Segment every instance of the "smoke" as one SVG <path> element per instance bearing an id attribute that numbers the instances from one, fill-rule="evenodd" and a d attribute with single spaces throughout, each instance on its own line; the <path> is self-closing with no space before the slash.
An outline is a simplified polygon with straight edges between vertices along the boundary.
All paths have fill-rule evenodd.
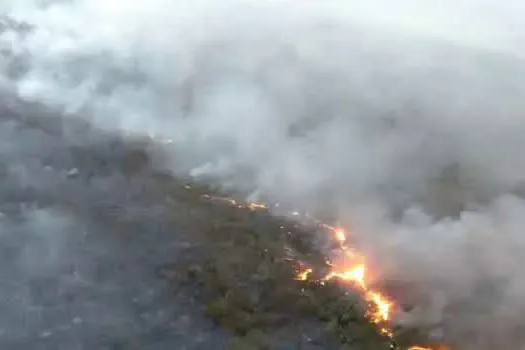
<path id="1" fill-rule="evenodd" d="M 331 212 L 353 227 L 387 276 L 424 281 L 441 294 L 436 317 L 450 335 L 466 348 L 522 348 L 525 344 L 518 334 L 525 311 L 522 290 L 525 280 L 519 270 L 524 242 L 519 232 L 525 206 L 523 201 L 525 161 L 520 152 L 525 146 L 523 65 L 525 29 L 520 17 L 525 5 L 516 2 L 474 1 L 439 2 L 419 1 L 314 2 L 310 1 L 133 1 L 26 1 L 2 4 L 9 20 L 0 36 L 2 89 L 15 92 L 27 101 L 38 101 L 61 111 L 66 117 L 85 118 L 103 129 L 168 138 L 174 172 L 206 178 L 225 187 L 289 203 L 311 212 Z"/>
<path id="2" fill-rule="evenodd" d="M 194 348 L 209 347 L 206 342 L 218 343 L 223 339 L 217 330 L 211 331 L 199 312 L 188 304 L 189 296 L 182 294 L 173 295 L 173 286 L 159 277 L 159 266 L 165 266 L 180 254 L 181 243 L 173 232 L 173 206 L 168 210 L 163 193 L 158 194 L 148 186 L 150 173 L 138 173 L 129 159 L 145 146 L 129 141 L 123 142 L 118 136 L 95 129 L 78 119 L 67 122 L 43 106 L 24 103 L 5 93 L 0 98 L 0 348 L 5 349 L 78 349 L 89 348 L 104 349 L 140 346 L 163 348 L 182 343 Z"/>

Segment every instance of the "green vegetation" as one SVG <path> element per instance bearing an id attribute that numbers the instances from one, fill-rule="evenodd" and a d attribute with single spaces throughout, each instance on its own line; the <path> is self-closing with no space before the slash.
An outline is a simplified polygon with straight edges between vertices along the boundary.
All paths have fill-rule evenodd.
<path id="1" fill-rule="evenodd" d="M 200 196 L 207 191 L 201 188 L 187 188 L 184 195 L 205 213 L 206 220 L 194 220 L 196 227 L 189 231 L 187 239 L 198 251 L 200 261 L 181 259 L 171 275 L 177 289 L 189 286 L 196 287 L 200 294 L 200 299 L 206 305 L 205 312 L 219 326 L 233 333 L 229 349 L 274 349 L 279 339 L 300 338 L 298 326 L 302 321 L 315 322 L 316 328 L 324 330 L 312 342 L 323 341 L 335 348 L 380 350 L 393 348 L 391 339 L 379 333 L 376 327 L 368 322 L 364 317 L 366 306 L 361 298 L 349 288 L 332 281 L 323 284 L 313 281 L 297 281 L 300 261 L 314 267 L 314 271 L 324 272 L 327 268 L 324 257 L 313 247 L 308 244 L 309 238 L 313 233 L 263 212 L 237 208 L 223 201 L 216 201 Z M 406 333 L 402 343 L 407 343 L 413 337 Z"/>

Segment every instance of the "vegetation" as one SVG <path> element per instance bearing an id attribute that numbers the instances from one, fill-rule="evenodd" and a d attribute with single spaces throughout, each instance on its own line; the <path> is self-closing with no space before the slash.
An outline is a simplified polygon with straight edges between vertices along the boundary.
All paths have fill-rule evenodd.
<path id="1" fill-rule="evenodd" d="M 194 250 L 185 257 L 181 257 L 170 275 L 176 291 L 182 288 L 195 288 L 201 301 L 205 304 L 205 312 L 219 326 L 233 333 L 229 349 L 277 349 L 280 341 L 293 338 L 299 342 L 323 344 L 326 348 L 382 350 L 395 347 L 391 339 L 381 334 L 376 327 L 368 322 L 364 316 L 367 305 L 350 287 L 341 285 L 335 281 L 315 282 L 315 276 L 310 280 L 297 280 L 298 271 L 303 268 L 300 264 L 305 262 L 321 273 L 327 269 L 324 257 L 309 242 L 315 233 L 289 222 L 271 216 L 263 210 L 253 211 L 247 208 L 239 208 L 224 200 L 217 200 L 205 195 L 207 189 L 187 186 L 184 195 L 206 213 L 206 220 L 195 220 L 196 227 L 190 231 L 187 238 Z M 301 334 L 301 325 L 309 322 L 322 331 L 315 335 Z M 413 332 L 406 332 L 399 337 L 399 343 L 407 344 L 419 335 Z"/>

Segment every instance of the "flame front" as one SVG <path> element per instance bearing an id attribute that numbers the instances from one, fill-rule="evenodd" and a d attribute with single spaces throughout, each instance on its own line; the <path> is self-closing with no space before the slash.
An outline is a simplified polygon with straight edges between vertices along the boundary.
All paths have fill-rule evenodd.
<path id="1" fill-rule="evenodd" d="M 377 324 L 386 322 L 390 319 L 390 315 L 393 304 L 386 296 L 382 295 L 379 291 L 372 290 L 368 287 L 366 276 L 367 268 L 365 263 L 360 263 L 342 271 L 335 269 L 324 277 L 323 280 L 324 281 L 336 278 L 345 281 L 351 281 L 362 290 L 364 299 L 370 304 L 367 312 L 367 316 L 371 322 Z M 339 227 L 334 227 L 327 225 L 322 226 L 332 231 L 334 239 L 341 245 L 341 249 L 345 252 L 352 252 L 353 248 L 346 246 L 347 232 L 343 229 Z M 383 334 L 390 334 L 391 332 L 386 329 L 381 331 Z M 355 255 L 351 255 L 353 258 Z"/>
<path id="2" fill-rule="evenodd" d="M 364 264 L 360 264 L 345 271 L 341 272 L 334 271 L 329 273 L 328 275 L 323 278 L 324 281 L 336 278 L 346 281 L 350 281 L 353 282 L 362 288 L 366 289 L 365 277 L 366 267 Z"/>
<path id="3" fill-rule="evenodd" d="M 350 282 L 360 290 L 364 300 L 369 304 L 369 306 L 365 315 L 371 323 L 378 325 L 380 334 L 392 338 L 394 337 L 394 331 L 387 325 L 390 320 L 392 311 L 395 305 L 388 297 L 377 290 L 370 288 L 367 282 L 367 266 L 362 255 L 347 243 L 348 232 L 344 228 L 331 226 L 317 221 L 320 226 L 332 232 L 333 238 L 339 245 L 339 248 L 345 253 L 345 257 L 354 260 L 359 260 L 359 263 L 354 264 L 349 268 L 341 268 L 329 261 L 326 261 L 327 266 L 331 267 L 331 271 L 320 280 L 321 283 L 334 279 Z M 229 203 L 239 208 L 245 208 L 253 211 L 263 209 L 269 209 L 268 205 L 258 202 L 251 202 L 240 204 L 233 199 L 221 197 L 213 197 L 209 195 L 202 195 L 206 199 L 218 199 Z M 413 345 L 406 350 L 451 350 L 447 345 L 429 346 Z M 312 268 L 303 268 L 296 274 L 296 279 L 302 281 L 306 281 L 313 272 Z M 291 213 L 292 216 L 300 216 L 299 212 L 296 211 Z"/>
<path id="4" fill-rule="evenodd" d="M 392 305 L 392 302 L 388 301 L 384 296 L 377 292 L 370 291 L 365 294 L 366 300 L 372 304 L 376 308 L 369 313 L 369 317 L 372 322 L 378 324 L 376 323 L 387 322 L 390 318 L 390 313 Z"/>

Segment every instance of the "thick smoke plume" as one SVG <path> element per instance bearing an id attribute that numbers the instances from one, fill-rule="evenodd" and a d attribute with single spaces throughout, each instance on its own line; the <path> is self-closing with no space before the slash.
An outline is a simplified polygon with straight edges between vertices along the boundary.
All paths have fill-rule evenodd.
<path id="1" fill-rule="evenodd" d="M 47 1 L 25 0 L 0 5 L 6 15 L 1 36 L 1 89 L 19 94 L 24 100 L 41 102 L 59 110 L 67 117 L 84 118 L 107 130 L 155 136 L 170 141 L 173 171 L 205 178 L 230 189 L 285 202 L 315 213 L 329 214 L 351 226 L 386 277 L 417 281 L 438 294 L 435 310 L 406 316 L 443 325 L 443 329 L 466 349 L 525 348 L 520 332 L 525 314 L 525 278 L 520 270 L 525 250 L 521 232 L 525 210 L 525 158 L 521 155 L 525 145 L 524 25 L 520 19 L 525 6 L 516 2 L 476 1 L 363 1 L 358 3 L 301 1 L 86 1 Z"/>

